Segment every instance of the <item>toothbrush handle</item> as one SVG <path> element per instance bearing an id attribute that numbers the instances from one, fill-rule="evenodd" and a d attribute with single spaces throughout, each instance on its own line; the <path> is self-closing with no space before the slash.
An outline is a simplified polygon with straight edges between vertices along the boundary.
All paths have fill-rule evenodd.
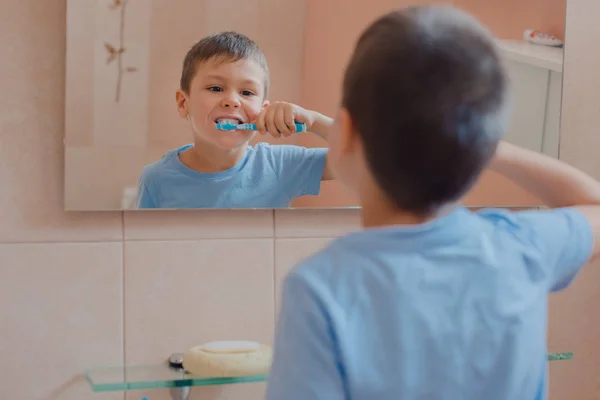
<path id="1" fill-rule="evenodd" d="M 296 133 L 306 132 L 307 130 L 306 124 L 302 123 L 295 122 Z M 256 124 L 242 124 L 237 126 L 239 129 L 248 130 L 257 130 Z"/>
<path id="2" fill-rule="evenodd" d="M 306 124 L 302 123 L 295 122 L 296 133 L 306 132 L 307 130 Z"/>

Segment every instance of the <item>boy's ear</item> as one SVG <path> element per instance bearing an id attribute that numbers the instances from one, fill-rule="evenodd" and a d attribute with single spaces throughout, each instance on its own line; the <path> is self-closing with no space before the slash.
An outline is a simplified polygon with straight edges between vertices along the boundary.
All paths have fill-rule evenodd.
<path id="1" fill-rule="evenodd" d="M 260 110 L 263 110 L 269 106 L 270 102 L 267 100 L 266 99 L 263 103 L 262 109 Z"/>
<path id="2" fill-rule="evenodd" d="M 339 112 L 338 118 L 339 130 L 339 148 L 341 153 L 352 153 L 355 149 L 358 143 L 359 137 L 354 126 L 351 116 L 347 109 L 341 108 Z"/>
<path id="3" fill-rule="evenodd" d="M 176 98 L 177 108 L 179 116 L 183 118 L 187 118 L 189 114 L 188 107 L 188 100 L 187 96 L 183 90 L 180 89 L 176 91 Z"/>

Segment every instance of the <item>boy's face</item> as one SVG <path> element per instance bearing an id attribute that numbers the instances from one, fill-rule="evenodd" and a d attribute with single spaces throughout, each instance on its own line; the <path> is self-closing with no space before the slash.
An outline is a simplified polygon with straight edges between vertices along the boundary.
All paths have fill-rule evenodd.
<path id="1" fill-rule="evenodd" d="M 265 73 L 258 63 L 249 59 L 244 59 L 234 62 L 223 61 L 219 59 L 211 59 L 198 64 L 196 74 L 191 83 L 188 95 L 181 90 L 177 91 L 177 100 L 179 115 L 189 120 L 194 133 L 194 140 L 204 142 L 222 150 L 233 150 L 247 144 L 256 132 L 250 131 L 221 131 L 216 129 L 216 122 L 248 123 L 253 122 L 262 109 L 268 103 L 265 99 L 265 86 L 266 78 Z"/>

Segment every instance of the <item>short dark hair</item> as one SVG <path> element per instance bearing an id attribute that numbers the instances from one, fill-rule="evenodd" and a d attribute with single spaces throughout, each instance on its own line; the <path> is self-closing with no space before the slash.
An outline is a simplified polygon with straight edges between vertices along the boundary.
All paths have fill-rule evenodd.
<path id="1" fill-rule="evenodd" d="M 391 12 L 374 21 L 360 36 L 344 76 L 342 106 L 348 111 L 354 127 L 363 141 L 367 162 L 376 182 L 393 203 L 400 209 L 423 215 L 436 211 L 439 207 L 457 200 L 469 190 L 493 156 L 506 127 L 508 104 L 508 82 L 492 36 L 472 17 L 456 9 L 446 6 L 417 6 Z"/>
<path id="2" fill-rule="evenodd" d="M 210 35 L 203 38 L 195 44 L 192 47 L 185 56 L 180 81 L 180 88 L 185 92 L 189 94 L 191 83 L 196 74 L 198 65 L 210 59 L 216 58 L 223 62 L 235 62 L 244 59 L 251 59 L 258 63 L 265 72 L 265 96 L 267 95 L 269 87 L 269 69 L 264 54 L 258 45 L 246 36 L 240 33 L 231 31 L 227 31 Z"/>

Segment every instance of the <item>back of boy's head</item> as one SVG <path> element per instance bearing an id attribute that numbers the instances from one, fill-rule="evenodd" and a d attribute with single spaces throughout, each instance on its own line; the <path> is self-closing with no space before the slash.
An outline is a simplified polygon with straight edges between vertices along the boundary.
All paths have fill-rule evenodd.
<path id="1" fill-rule="evenodd" d="M 344 78 L 342 106 L 348 111 L 354 127 L 362 140 L 368 165 L 378 185 L 394 205 L 400 209 L 417 214 L 428 214 L 447 204 L 458 200 L 469 190 L 492 157 L 505 129 L 508 107 L 508 89 L 507 80 L 491 35 L 473 18 L 455 9 L 444 6 L 419 6 L 389 13 L 374 22 L 360 37 Z"/>
<path id="2" fill-rule="evenodd" d="M 246 36 L 240 33 L 231 31 L 227 31 L 210 35 L 203 38 L 195 44 L 191 48 L 186 55 L 183 64 L 182 72 L 180 80 L 180 87 L 185 93 L 189 94 L 191 83 L 197 73 L 197 69 L 200 64 L 209 60 L 215 60 L 221 62 L 236 62 L 245 59 L 249 59 L 258 63 L 265 73 L 265 98 L 269 88 L 269 71 L 266 59 L 263 52 L 257 44 Z"/>

